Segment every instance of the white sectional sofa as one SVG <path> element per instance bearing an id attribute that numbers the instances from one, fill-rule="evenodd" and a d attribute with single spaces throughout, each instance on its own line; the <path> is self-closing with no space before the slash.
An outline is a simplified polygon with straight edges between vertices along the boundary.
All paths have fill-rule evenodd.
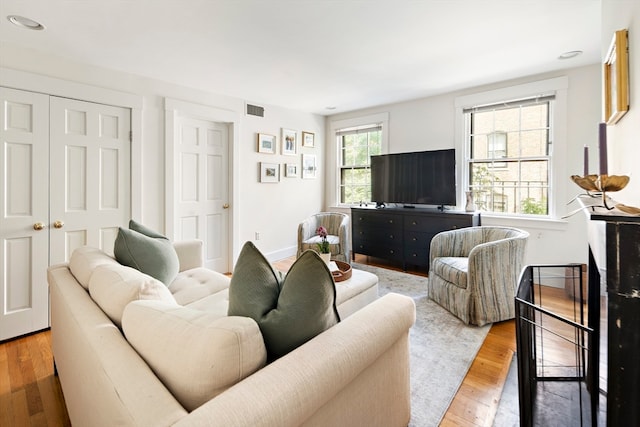
<path id="1" fill-rule="evenodd" d="M 355 285 L 338 289 L 336 301 L 343 321 L 268 365 L 258 323 L 248 317 L 226 316 L 229 277 L 202 268 L 202 242 L 193 241 L 174 244 L 181 265 L 178 277 L 167 287 L 144 274 L 119 264 L 112 258 L 97 249 L 83 248 L 74 252 L 69 264 L 51 266 L 48 272 L 51 296 L 51 322 L 53 354 L 70 418 L 73 426 L 299 426 L 406 426 L 410 418 L 409 353 L 408 333 L 415 320 L 415 306 L 410 298 L 391 293 L 371 303 L 372 284 L 359 291 Z M 367 283 L 371 278 L 364 275 L 359 278 Z"/>

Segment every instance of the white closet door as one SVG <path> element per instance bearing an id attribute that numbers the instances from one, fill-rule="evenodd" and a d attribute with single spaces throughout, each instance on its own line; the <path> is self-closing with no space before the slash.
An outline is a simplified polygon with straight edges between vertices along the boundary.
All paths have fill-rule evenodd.
<path id="1" fill-rule="evenodd" d="M 51 263 L 66 262 L 75 248 L 86 245 L 100 248 L 109 254 L 113 254 L 113 246 L 119 226 L 126 227 L 131 214 L 130 189 L 130 126 L 131 115 L 129 109 L 62 98 L 51 97 L 51 248 Z"/>
<path id="2" fill-rule="evenodd" d="M 229 133 L 227 124 L 179 116 L 176 125 L 175 170 L 176 180 L 174 186 L 177 202 L 174 227 L 176 240 L 199 239 L 204 241 L 205 254 L 204 258 L 205 267 L 220 272 L 227 272 L 229 268 L 229 249 L 228 161 L 228 149 Z"/>
<path id="3" fill-rule="evenodd" d="M 0 88 L 2 126 L 0 130 L 1 149 L 0 154 L 0 206 L 2 210 L 0 216 L 0 341 L 48 327 L 49 323 L 48 284 L 45 278 L 49 259 L 48 217 L 49 203 L 48 168 L 49 148 L 49 96 L 23 91 Z"/>

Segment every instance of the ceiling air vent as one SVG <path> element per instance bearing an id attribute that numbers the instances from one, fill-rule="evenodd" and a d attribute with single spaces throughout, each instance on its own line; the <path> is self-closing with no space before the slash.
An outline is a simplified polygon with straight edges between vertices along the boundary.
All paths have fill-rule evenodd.
<path id="1" fill-rule="evenodd" d="M 260 117 L 264 117 L 264 107 L 256 106 L 257 105 L 246 104 L 246 114 Z"/>

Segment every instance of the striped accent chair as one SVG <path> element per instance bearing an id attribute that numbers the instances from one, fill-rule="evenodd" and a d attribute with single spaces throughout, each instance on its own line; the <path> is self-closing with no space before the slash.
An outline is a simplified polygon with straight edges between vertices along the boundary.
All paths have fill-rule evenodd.
<path id="1" fill-rule="evenodd" d="M 327 239 L 330 245 L 331 259 L 351 263 L 350 217 L 346 214 L 334 212 L 322 212 L 311 216 L 300 223 L 298 227 L 298 241 L 297 258 L 306 250 L 311 249 L 317 251 L 317 244 L 321 241 L 320 237 L 316 234 L 318 227 L 322 226 L 326 228 L 328 233 Z"/>
<path id="2" fill-rule="evenodd" d="M 439 233 L 432 239 L 430 249 L 430 268 L 428 282 L 428 294 L 430 298 L 459 318 L 466 324 L 483 325 L 489 323 L 515 318 L 515 305 L 514 298 L 520 273 L 523 267 L 526 245 L 529 234 L 525 231 L 513 228 L 489 226 L 456 229 Z"/>

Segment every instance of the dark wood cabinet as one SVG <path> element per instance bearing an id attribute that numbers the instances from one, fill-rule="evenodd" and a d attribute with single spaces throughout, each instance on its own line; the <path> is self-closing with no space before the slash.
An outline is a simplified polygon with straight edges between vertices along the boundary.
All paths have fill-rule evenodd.
<path id="1" fill-rule="evenodd" d="M 410 265 L 429 268 L 429 255 L 431 239 L 439 232 L 453 229 L 480 225 L 480 214 L 457 211 L 441 211 L 437 209 L 403 208 L 352 208 L 352 240 L 353 252 L 402 263 L 403 269 Z"/>

